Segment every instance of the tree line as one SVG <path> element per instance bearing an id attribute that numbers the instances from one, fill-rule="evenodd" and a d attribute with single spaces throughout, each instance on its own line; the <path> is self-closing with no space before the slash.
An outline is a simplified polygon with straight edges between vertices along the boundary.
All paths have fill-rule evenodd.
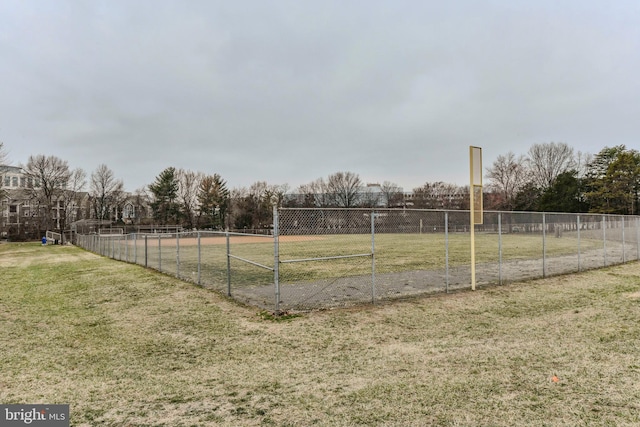
<path id="1" fill-rule="evenodd" d="M 59 212 L 55 222 L 62 230 L 67 229 L 69 220 L 75 217 L 72 210 L 80 206 L 82 197 L 89 197 L 82 217 L 118 222 L 123 222 L 123 204 L 126 200 L 136 208 L 135 222 L 148 221 L 158 224 L 176 224 L 187 228 L 234 229 L 268 228 L 272 221 L 272 206 L 317 208 L 334 207 L 340 208 L 371 207 L 442 209 L 469 209 L 468 187 L 441 182 L 428 182 L 405 193 L 399 185 L 388 181 L 373 185 L 364 183 L 355 172 L 338 172 L 292 189 L 287 185 L 272 185 L 260 180 L 248 187 L 229 189 L 225 180 L 218 174 L 208 174 L 170 167 L 161 171 L 150 184 L 130 194 L 124 191 L 124 185 L 106 165 L 100 165 L 89 175 L 80 168 L 71 169 L 67 162 L 55 156 L 33 155 L 21 169 L 28 183 L 21 191 L 38 209 L 42 229 L 53 229 L 53 211 Z M 499 156 L 485 171 L 484 206 L 486 210 L 542 211 L 552 212 L 587 212 L 617 214 L 637 214 L 640 180 L 640 153 L 623 145 L 605 148 L 595 155 L 576 152 L 566 143 L 533 144 L 525 155 L 517 155 L 512 152 Z M 0 142 L 0 164 L 6 164 L 6 155 Z"/>
<path id="2" fill-rule="evenodd" d="M 534 144 L 525 155 L 516 156 L 513 152 L 498 156 L 491 167 L 487 168 L 486 175 L 489 181 L 488 192 L 491 208 L 500 210 L 563 212 L 583 212 L 632 215 L 638 215 L 640 179 L 640 153 L 623 145 L 603 148 L 599 153 L 593 155 L 576 152 L 565 143 Z"/>

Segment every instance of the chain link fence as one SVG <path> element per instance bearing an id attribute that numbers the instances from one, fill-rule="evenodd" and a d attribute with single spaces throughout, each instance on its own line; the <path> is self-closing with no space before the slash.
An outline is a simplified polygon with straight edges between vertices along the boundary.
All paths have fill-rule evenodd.
<path id="1" fill-rule="evenodd" d="M 121 235 L 77 235 L 78 246 L 118 260 L 139 264 L 224 293 L 242 302 L 276 312 L 330 308 L 470 288 L 472 275 L 469 212 L 399 209 L 299 209 L 280 208 L 273 211 L 273 231 L 271 236 L 228 232 L 140 233 Z M 485 212 L 483 224 L 475 226 L 475 278 L 478 287 L 583 271 L 640 259 L 640 217 L 610 215 L 519 212 Z"/>

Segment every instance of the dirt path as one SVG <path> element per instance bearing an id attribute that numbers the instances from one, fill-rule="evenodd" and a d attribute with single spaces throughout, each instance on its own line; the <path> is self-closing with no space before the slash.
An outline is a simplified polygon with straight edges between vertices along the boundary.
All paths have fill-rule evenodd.
<path id="1" fill-rule="evenodd" d="M 373 281 L 371 275 L 365 275 L 328 279 L 309 282 L 285 283 L 280 285 L 280 310 L 286 311 L 341 307 L 360 303 L 405 298 L 425 294 L 429 294 L 471 288 L 471 266 L 464 266 L 443 270 L 421 270 L 381 274 L 376 274 Z M 476 285 L 478 289 L 485 286 L 572 273 L 605 266 L 605 254 L 603 250 L 593 250 L 582 254 L 577 254 L 547 258 L 544 263 L 542 259 L 503 262 L 501 267 L 498 263 L 482 264 L 476 266 Z M 233 297 L 245 303 L 269 310 L 275 310 L 275 285 L 256 287 L 232 288 Z M 606 257 L 606 266 L 622 263 L 623 259 L 622 245 L 607 248 Z M 628 245 L 625 249 L 624 261 L 638 259 L 635 246 Z"/>

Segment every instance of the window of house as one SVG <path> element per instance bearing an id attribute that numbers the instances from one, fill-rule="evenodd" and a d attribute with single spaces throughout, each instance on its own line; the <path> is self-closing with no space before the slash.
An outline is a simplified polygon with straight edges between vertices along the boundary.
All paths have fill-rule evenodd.
<path id="1" fill-rule="evenodd" d="M 17 205 L 10 205 L 9 208 L 9 212 L 12 213 L 17 213 Z"/>
<path id="2" fill-rule="evenodd" d="M 23 189 L 26 185 L 26 178 L 24 177 L 20 177 L 20 187 L 23 187 Z"/>
<path id="3" fill-rule="evenodd" d="M 124 207 L 123 212 L 123 217 L 126 218 L 134 218 L 135 216 L 135 208 L 134 206 L 130 204 L 126 204 Z"/>
<path id="4" fill-rule="evenodd" d="M 4 186 L 9 187 L 11 183 L 10 177 L 9 176 L 5 176 L 4 179 Z"/>
<path id="5" fill-rule="evenodd" d="M 18 177 L 14 177 L 16 176 L 12 177 L 12 186 L 14 187 L 18 187 Z"/>

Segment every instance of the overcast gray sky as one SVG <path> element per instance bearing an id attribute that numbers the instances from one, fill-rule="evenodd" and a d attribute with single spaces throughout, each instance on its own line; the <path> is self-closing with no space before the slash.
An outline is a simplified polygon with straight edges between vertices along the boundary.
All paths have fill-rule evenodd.
<path id="1" fill-rule="evenodd" d="M 355 172 L 366 182 L 394 181 L 406 190 L 434 181 L 469 185 L 468 145 L 482 146 L 485 167 L 507 151 L 523 155 L 534 143 L 565 142 L 577 151 L 594 154 L 606 146 L 622 144 L 638 150 L 640 131 L 640 2 L 620 0 L 391 1 L 295 1 L 137 0 L 73 1 L 3 0 L 0 4 L 0 137 L 13 164 L 25 164 L 30 154 L 55 155 L 90 173 L 104 162 L 131 191 L 148 184 L 168 166 L 221 175 L 232 189 L 261 181 L 298 186 L 339 171 Z"/>

